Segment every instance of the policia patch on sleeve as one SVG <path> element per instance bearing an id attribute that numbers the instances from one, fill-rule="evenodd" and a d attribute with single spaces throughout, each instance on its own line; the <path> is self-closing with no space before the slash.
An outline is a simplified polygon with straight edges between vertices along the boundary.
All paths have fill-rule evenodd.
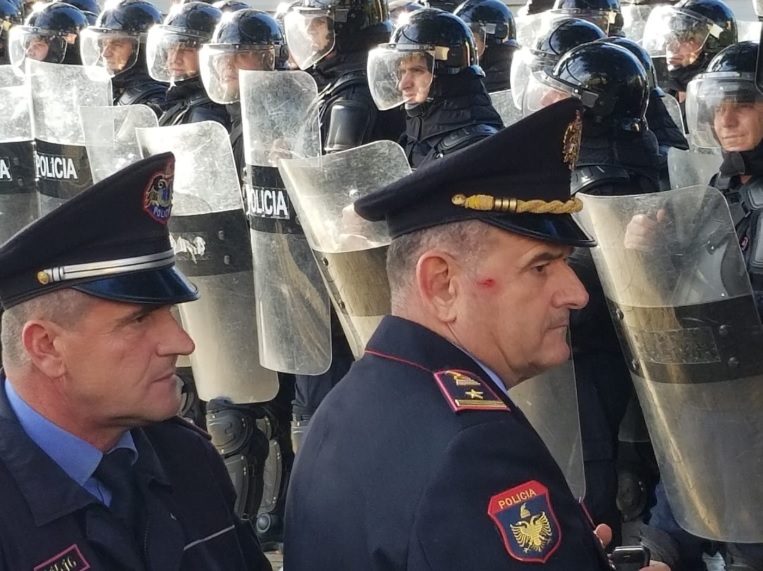
<path id="1" fill-rule="evenodd" d="M 532 480 L 497 494 L 491 498 L 488 508 L 488 514 L 497 526 L 509 555 L 519 561 L 530 563 L 545 563 L 559 547 L 562 534 L 550 501 L 548 489 L 540 483 Z"/>
<path id="2" fill-rule="evenodd" d="M 434 378 L 453 411 L 457 413 L 463 410 L 509 410 L 507 404 L 501 401 L 490 386 L 472 373 L 460 370 L 443 370 L 434 372 Z"/>

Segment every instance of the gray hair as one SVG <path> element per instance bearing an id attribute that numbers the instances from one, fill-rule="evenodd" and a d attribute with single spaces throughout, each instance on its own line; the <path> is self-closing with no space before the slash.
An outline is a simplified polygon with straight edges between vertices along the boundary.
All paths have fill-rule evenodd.
<path id="1" fill-rule="evenodd" d="M 94 300 L 91 296 L 73 289 L 67 288 L 36 297 L 5 310 L 2 316 L 2 329 L 0 333 L 0 341 L 2 345 L 2 361 L 5 366 L 21 367 L 29 363 L 29 358 L 22 341 L 23 328 L 28 321 L 35 319 L 41 319 L 51 321 L 65 328 L 74 327 L 85 314 Z"/>
<path id="2" fill-rule="evenodd" d="M 394 239 L 388 249 L 386 265 L 391 294 L 391 306 L 393 314 L 399 314 L 405 303 L 413 291 L 417 263 L 422 254 L 431 250 L 438 250 L 448 253 L 468 267 L 472 267 L 484 254 L 486 247 L 486 236 L 489 229 L 488 225 L 475 219 L 436 226 L 413 232 Z"/>

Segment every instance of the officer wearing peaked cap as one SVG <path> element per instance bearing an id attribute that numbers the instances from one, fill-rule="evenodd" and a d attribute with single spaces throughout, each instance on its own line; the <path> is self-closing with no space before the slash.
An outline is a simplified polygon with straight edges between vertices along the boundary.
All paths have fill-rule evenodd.
<path id="1" fill-rule="evenodd" d="M 196 288 L 175 268 L 167 224 L 171 212 L 174 158 L 168 153 L 143 160 L 102 181 L 19 232 L 0 247 L 0 300 L 5 311 L 2 321 L 3 372 L 0 383 L 0 569 L 56 569 L 198 571 L 218 570 L 271 570 L 251 530 L 234 513 L 235 494 L 224 465 L 205 433 L 175 417 L 180 405 L 180 389 L 174 373 L 177 356 L 191 353 L 195 345 L 170 314 L 170 305 L 198 299 Z"/>
<path id="2" fill-rule="evenodd" d="M 566 261 L 573 247 L 594 245 L 570 215 L 582 206 L 570 193 L 570 176 L 580 138 L 580 104 L 569 99 L 547 108 L 495 135 L 432 164 L 355 202 L 356 213 L 369 220 L 386 220 L 392 239 L 387 259 L 392 315 L 384 318 L 359 360 L 318 409 L 295 463 L 287 504 L 284 564 L 289 571 L 328 571 L 338 569 L 485 571 L 533 568 L 538 565 L 558 571 L 610 569 L 598 538 L 542 440 L 507 395 L 508 388 L 569 358 L 566 334 L 570 310 L 584 306 L 588 296 Z"/>

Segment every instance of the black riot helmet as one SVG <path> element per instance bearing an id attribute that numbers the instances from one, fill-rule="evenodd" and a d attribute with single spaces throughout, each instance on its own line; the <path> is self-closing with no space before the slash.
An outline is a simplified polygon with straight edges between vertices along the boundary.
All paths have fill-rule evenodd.
<path id="1" fill-rule="evenodd" d="M 89 23 L 84 13 L 74 6 L 63 2 L 57 2 L 44 6 L 41 10 L 31 13 L 24 25 L 12 27 L 9 33 L 9 55 L 12 64 L 23 68 L 23 62 L 27 57 L 41 61 L 74 65 L 81 64 L 79 45 L 79 34 Z"/>
<path id="2" fill-rule="evenodd" d="M 619 0 L 556 0 L 550 13 L 556 18 L 567 18 L 571 17 L 586 20 L 597 25 L 609 36 L 621 36 L 624 22 Z"/>
<path id="3" fill-rule="evenodd" d="M 713 58 L 703 73 L 699 74 L 687 85 L 686 112 L 690 143 L 697 148 L 721 148 L 725 151 L 751 151 L 760 144 L 760 140 L 744 140 L 752 133 L 752 129 L 746 131 L 743 135 L 732 140 L 724 140 L 715 128 L 715 120 L 719 118 L 720 126 L 731 116 L 736 120 L 731 122 L 743 123 L 750 120 L 749 110 L 758 117 L 756 124 L 760 123 L 760 118 L 763 113 L 763 96 L 756 87 L 756 72 L 758 52 L 758 43 L 746 41 L 733 44 L 720 52 Z M 739 113 L 742 108 L 747 108 L 743 116 Z"/>
<path id="4" fill-rule="evenodd" d="M 248 9 L 250 8 L 249 4 L 240 0 L 219 0 L 211 4 L 220 10 L 224 13 L 229 12 L 235 12 L 235 11 Z"/>
<path id="5" fill-rule="evenodd" d="M 368 54 L 368 79 L 371 93 L 379 109 L 386 110 L 404 103 L 409 106 L 413 104 L 406 92 L 406 77 L 414 73 L 420 78 L 427 78 L 428 84 L 419 83 L 421 79 L 416 80 L 421 93 L 427 92 L 429 100 L 435 96 L 442 85 L 442 80 L 465 73 L 484 77 L 484 73 L 477 63 L 477 54 L 473 35 L 463 20 L 453 14 L 432 8 L 427 8 L 412 13 L 407 23 L 400 26 L 394 31 L 388 44 L 380 45 Z"/>
<path id="6" fill-rule="evenodd" d="M 304 0 L 291 7 L 284 17 L 284 27 L 286 39 L 293 59 L 301 69 L 306 69 L 316 64 L 335 50 L 340 54 L 355 52 L 365 52 L 374 46 L 388 41 L 392 29 L 386 0 Z"/>
<path id="7" fill-rule="evenodd" d="M 54 2 L 60 2 L 65 1 L 69 4 L 74 6 L 80 10 L 85 13 L 91 13 L 96 15 L 96 18 L 101 10 L 97 0 L 54 0 Z"/>
<path id="8" fill-rule="evenodd" d="M 737 42 L 738 35 L 736 21 L 732 11 L 722 0 L 683 0 L 673 6 L 656 7 L 650 14 L 644 29 L 642 44 L 652 58 L 665 58 L 670 78 L 677 82 L 680 90 L 697 74 L 704 70 L 712 58 L 723 49 Z"/>
<path id="9" fill-rule="evenodd" d="M 595 42 L 577 47 L 565 54 L 554 68 L 535 74 L 525 96 L 526 110 L 531 112 L 561 99 L 571 96 L 581 100 L 585 107 L 584 120 L 626 131 L 638 132 L 646 129 L 645 114 L 649 97 L 648 82 L 646 72 L 636 57 L 623 48 L 607 43 Z"/>
<path id="10" fill-rule="evenodd" d="M 153 26 L 149 31 L 146 46 L 147 63 L 149 73 L 154 80 L 176 83 L 199 76 L 198 52 L 202 45 L 208 42 L 223 14 L 221 10 L 203 2 L 189 2 L 184 4 L 178 4 L 173 7 L 163 24 Z"/>
<path id="11" fill-rule="evenodd" d="M 147 0 L 121 0 L 115 3 L 109 3 L 99 16 L 95 24 L 82 31 L 81 37 L 83 65 L 103 66 L 111 75 L 116 75 L 132 68 L 137 64 L 145 69 L 145 48 L 149 29 L 153 26 L 161 23 L 162 17 L 158 9 Z"/>
<path id="12" fill-rule="evenodd" d="M 13 26 L 22 24 L 22 13 L 21 8 L 17 3 L 12 0 L 0 0 L 0 65 L 10 63 L 8 56 L 8 37 L 9 31 Z"/>
<path id="13" fill-rule="evenodd" d="M 516 24 L 510 10 L 504 3 L 498 0 L 467 0 L 455 9 L 454 14 L 464 20 L 475 35 L 475 39 L 482 40 L 486 46 L 506 44 L 518 47 L 516 39 Z"/>
<path id="14" fill-rule="evenodd" d="M 636 57 L 642 65 L 647 73 L 648 82 L 650 89 L 659 89 L 657 83 L 655 66 L 653 61 L 644 48 L 638 42 L 627 38 L 618 37 L 614 38 L 607 38 L 607 42 L 626 49 Z"/>
<path id="15" fill-rule="evenodd" d="M 239 70 L 264 71 L 272 71 L 285 68 L 288 54 L 282 32 L 275 18 L 264 12 L 252 9 L 234 11 L 224 17 L 218 25 L 210 42 L 201 48 L 199 56 L 202 80 L 208 95 L 213 101 L 223 104 L 232 103 L 239 100 Z"/>

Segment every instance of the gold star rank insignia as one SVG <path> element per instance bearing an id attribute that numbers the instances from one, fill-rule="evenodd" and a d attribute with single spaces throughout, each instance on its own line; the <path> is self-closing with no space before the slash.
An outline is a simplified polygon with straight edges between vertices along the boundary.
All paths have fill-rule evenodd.
<path id="1" fill-rule="evenodd" d="M 434 373 L 434 378 L 453 411 L 457 413 L 466 410 L 499 410 L 508 411 L 509 407 L 504 401 L 500 399 L 491 386 L 471 372 L 460 370 L 442 370 Z"/>

